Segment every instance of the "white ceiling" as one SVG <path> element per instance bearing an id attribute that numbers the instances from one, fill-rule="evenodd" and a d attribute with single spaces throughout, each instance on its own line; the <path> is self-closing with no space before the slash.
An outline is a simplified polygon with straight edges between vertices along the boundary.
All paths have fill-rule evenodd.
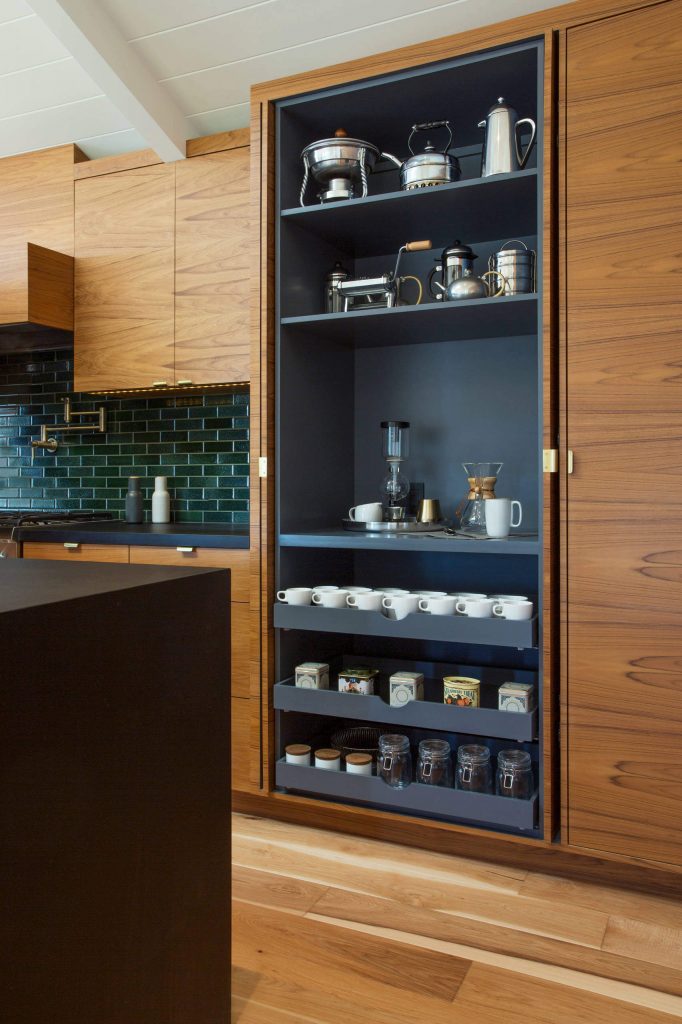
<path id="1" fill-rule="evenodd" d="M 129 49 L 141 60 L 186 119 L 188 138 L 248 125 L 249 90 L 253 84 L 461 31 L 555 5 L 557 0 L 286 0 L 87 0 L 113 22 Z M 85 72 L 25 0 L 0 0 L 0 157 L 74 141 L 92 158 L 144 148 L 148 143 Z"/>

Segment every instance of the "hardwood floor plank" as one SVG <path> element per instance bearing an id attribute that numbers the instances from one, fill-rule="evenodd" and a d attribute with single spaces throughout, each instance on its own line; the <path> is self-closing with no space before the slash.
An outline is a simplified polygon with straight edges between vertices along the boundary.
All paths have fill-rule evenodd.
<path id="1" fill-rule="evenodd" d="M 602 949 L 651 964 L 678 969 L 682 966 L 682 930 L 613 915 L 609 920 Z"/>
<path id="2" fill-rule="evenodd" d="M 391 928 L 418 936 L 427 936 L 477 947 L 512 956 L 521 955 L 526 958 L 633 983 L 682 996 L 682 964 L 676 969 L 643 962 L 604 950 L 587 949 L 580 945 L 486 923 L 401 905 L 386 899 L 377 899 L 331 888 L 308 913 L 323 916 L 328 919 L 348 920 Z"/>
<path id="3" fill-rule="evenodd" d="M 464 980 L 453 1005 L 468 1018 L 477 1020 L 477 1024 L 499 1024 L 501 1019 L 510 1024 L 570 1024 L 644 1024 L 672 1024 L 676 1016 L 550 982 L 535 979 L 481 964 L 474 964 Z"/>
<path id="4" fill-rule="evenodd" d="M 257 871 L 237 865 L 232 868 L 232 899 L 280 909 L 286 909 L 303 913 L 311 908 L 327 890 L 327 886 L 303 882 L 293 877 Z"/>
<path id="5" fill-rule="evenodd" d="M 427 950 L 419 950 L 386 940 L 354 933 L 329 925 L 236 901 L 233 912 L 235 939 L 232 960 L 237 967 L 253 972 L 257 976 L 251 997 L 257 1002 L 269 1003 L 280 1009 L 310 1017 L 321 1024 L 345 1024 L 353 1017 L 362 1020 L 369 1018 L 377 1024 L 394 1024 L 398 1007 L 402 1024 L 420 1024 L 425 1019 L 436 1024 L 451 1023 L 451 1004 L 471 962 Z"/>
<path id="6" fill-rule="evenodd" d="M 682 929 L 682 898 L 676 899 L 661 897 L 630 891 L 538 873 L 530 873 L 520 886 L 519 895 L 548 900 L 569 908 L 586 907 L 611 915 L 618 915 L 669 927 Z"/>

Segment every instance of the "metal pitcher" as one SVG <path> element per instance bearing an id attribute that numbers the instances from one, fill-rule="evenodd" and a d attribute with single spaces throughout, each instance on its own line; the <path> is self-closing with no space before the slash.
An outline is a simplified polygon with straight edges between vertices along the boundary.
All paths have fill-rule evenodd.
<path id="1" fill-rule="evenodd" d="M 504 173 L 509 173 L 523 169 L 527 161 L 535 139 L 536 131 L 535 122 L 530 118 L 519 119 L 515 110 L 506 104 L 503 98 L 499 97 L 496 104 L 491 107 L 485 119 L 478 124 L 478 128 L 485 128 L 486 134 L 483 151 L 482 170 L 480 174 L 484 177 Z M 531 137 L 526 147 L 525 152 L 521 153 L 520 129 L 523 124 L 531 126 Z"/>

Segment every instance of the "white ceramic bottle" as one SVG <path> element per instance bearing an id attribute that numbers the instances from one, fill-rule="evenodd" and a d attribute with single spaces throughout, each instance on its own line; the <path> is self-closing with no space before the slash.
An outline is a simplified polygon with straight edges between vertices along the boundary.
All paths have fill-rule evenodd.
<path id="1" fill-rule="evenodd" d="M 152 523 L 170 523 L 170 497 L 167 488 L 167 477 L 155 477 L 155 489 L 152 496 Z"/>

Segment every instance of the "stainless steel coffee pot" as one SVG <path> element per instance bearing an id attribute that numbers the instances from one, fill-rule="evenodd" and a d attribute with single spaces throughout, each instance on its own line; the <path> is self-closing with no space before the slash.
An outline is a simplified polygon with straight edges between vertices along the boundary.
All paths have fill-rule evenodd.
<path id="1" fill-rule="evenodd" d="M 447 295 L 447 290 L 453 282 L 466 276 L 473 275 L 474 262 L 477 256 L 469 246 L 457 240 L 452 245 L 445 249 L 436 260 L 436 264 L 429 274 L 428 287 L 431 297 L 438 300 Z M 435 275 L 441 275 L 440 281 L 435 281 Z"/>
<path id="2" fill-rule="evenodd" d="M 453 132 L 448 120 L 413 124 L 408 139 L 408 148 L 411 155 L 403 162 L 389 153 L 383 153 L 381 157 L 391 161 L 400 171 L 401 190 L 407 190 L 450 183 L 459 180 L 461 174 L 459 160 L 449 152 L 453 141 Z M 444 127 L 450 135 L 444 150 L 438 151 L 428 140 L 422 153 L 415 154 L 412 145 L 413 136 L 420 132 L 429 132 Z"/>
<path id="3" fill-rule="evenodd" d="M 535 122 L 530 118 L 519 119 L 515 110 L 499 97 L 496 104 L 491 107 L 485 119 L 478 124 L 478 128 L 484 128 L 486 132 L 484 145 L 481 175 L 484 177 L 497 174 L 513 172 L 524 168 L 535 140 L 536 130 Z M 531 125 L 531 137 L 526 147 L 525 152 L 521 153 L 520 130 L 522 125 Z"/>

